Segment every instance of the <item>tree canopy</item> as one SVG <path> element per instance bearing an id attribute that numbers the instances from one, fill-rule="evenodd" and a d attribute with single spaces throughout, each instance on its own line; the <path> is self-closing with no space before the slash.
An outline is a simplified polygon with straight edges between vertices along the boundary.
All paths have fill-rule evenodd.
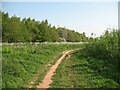
<path id="1" fill-rule="evenodd" d="M 83 33 L 79 33 L 73 30 L 67 29 L 62 27 L 58 27 L 58 28 L 54 26 L 50 26 L 52 25 L 48 23 L 48 20 L 44 20 L 40 22 L 41 21 L 36 21 L 35 19 L 27 18 L 23 18 L 21 21 L 20 17 L 16 17 L 15 15 L 11 17 L 10 17 L 8 13 L 6 13 L 2 12 L 2 42 L 60 42 L 64 41 L 71 42 L 80 42 L 87 41 L 88 39 L 85 34 L 83 31 Z"/>

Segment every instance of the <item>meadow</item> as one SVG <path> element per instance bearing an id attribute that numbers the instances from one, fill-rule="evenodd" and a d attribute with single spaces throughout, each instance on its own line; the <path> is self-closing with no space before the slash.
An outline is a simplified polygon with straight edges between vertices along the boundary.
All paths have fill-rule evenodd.
<path id="1" fill-rule="evenodd" d="M 21 44 L 17 44 L 13 43 L 15 44 L 3 44 L 2 47 L 2 88 L 29 88 L 30 84 L 30 83 L 32 79 L 36 73 L 38 74 L 37 79 L 36 77 L 34 83 L 33 87 L 37 87 L 36 86 L 44 77 L 44 76 L 49 69 L 50 68 L 44 65 L 49 64 L 53 65 L 60 56 L 62 51 L 72 49 L 77 48 L 81 45 L 79 44 L 33 44 L 27 43 Z"/>
<path id="2" fill-rule="evenodd" d="M 58 67 L 57 70 L 52 78 L 53 82 L 51 83 L 50 88 L 120 88 L 120 35 L 119 30 L 114 30 L 110 31 L 107 30 L 104 34 L 99 37 L 95 38 L 89 38 L 88 42 L 83 43 L 79 42 L 73 43 L 71 42 L 67 43 L 51 43 L 47 42 L 43 43 L 3 43 L 2 48 L 2 88 L 28 88 L 32 87 L 33 88 L 37 88 L 37 86 L 43 79 L 45 75 L 50 69 L 51 66 L 55 64 L 55 63 L 61 55 L 61 54 L 64 50 L 68 50 L 75 49 L 79 48 L 79 50 L 75 50 L 62 61 Z"/>

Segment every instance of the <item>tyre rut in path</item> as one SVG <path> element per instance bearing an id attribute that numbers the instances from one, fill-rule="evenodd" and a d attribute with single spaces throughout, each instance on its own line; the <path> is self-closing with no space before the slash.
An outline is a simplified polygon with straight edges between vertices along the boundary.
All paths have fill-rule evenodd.
<path id="1" fill-rule="evenodd" d="M 56 70 L 58 66 L 65 57 L 67 55 L 74 50 L 67 50 L 63 52 L 63 54 L 57 61 L 50 69 L 47 73 L 42 81 L 37 88 L 49 88 L 51 86 L 49 86 L 52 82 L 52 77 L 54 74 L 54 73 Z"/>

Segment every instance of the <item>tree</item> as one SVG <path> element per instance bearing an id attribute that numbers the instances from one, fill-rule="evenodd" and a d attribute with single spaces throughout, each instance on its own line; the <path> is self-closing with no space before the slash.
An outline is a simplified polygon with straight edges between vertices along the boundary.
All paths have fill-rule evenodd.
<path id="1" fill-rule="evenodd" d="M 3 23 L 2 25 L 3 29 L 2 34 L 3 40 L 1 41 L 6 42 L 32 42 L 30 41 L 35 42 L 46 42 L 44 41 L 52 42 L 61 41 L 61 39 L 68 42 L 76 42 L 81 41 L 86 39 L 86 37 L 84 33 L 83 34 L 76 32 L 73 30 L 68 29 L 61 27 L 56 28 L 55 26 L 50 26 L 52 25 L 48 23 L 48 20 L 44 20 L 40 22 L 39 21 L 35 21 L 35 19 L 31 19 L 30 17 L 28 18 L 24 18 L 21 20 L 20 21 L 20 17 L 16 17 L 15 15 L 11 17 L 10 18 L 8 13 L 6 13 L 2 12 Z"/>

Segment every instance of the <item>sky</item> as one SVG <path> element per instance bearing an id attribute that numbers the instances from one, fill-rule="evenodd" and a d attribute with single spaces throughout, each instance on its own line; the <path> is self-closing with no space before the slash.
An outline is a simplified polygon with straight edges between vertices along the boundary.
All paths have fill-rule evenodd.
<path id="1" fill-rule="evenodd" d="M 59 24 L 59 26 L 74 30 L 81 33 L 84 32 L 85 32 L 88 37 L 89 35 L 90 37 L 91 33 L 95 33 L 97 37 L 98 36 L 100 35 L 108 28 L 117 28 L 118 24 L 118 2 L 115 1 L 115 0 L 108 2 L 71 2 L 36 2 L 7 2 L 7 0 L 3 2 L 2 3 L 2 9 L 4 12 L 8 12 L 10 16 L 16 15 L 17 16 L 22 18 L 26 18 L 30 17 L 33 19 L 40 21 L 47 19 L 50 25 L 55 25 L 57 28 Z"/>

